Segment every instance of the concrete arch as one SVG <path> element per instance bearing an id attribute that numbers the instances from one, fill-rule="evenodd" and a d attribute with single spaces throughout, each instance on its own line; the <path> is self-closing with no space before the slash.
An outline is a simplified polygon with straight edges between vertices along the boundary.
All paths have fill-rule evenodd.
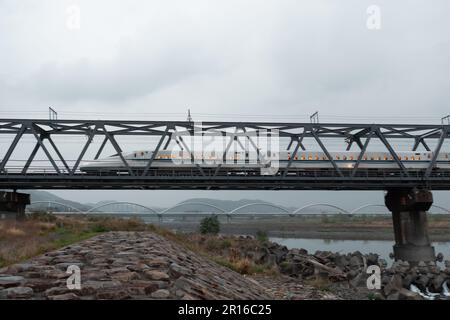
<path id="1" fill-rule="evenodd" d="M 290 214 L 290 212 L 284 208 L 280 206 L 275 205 L 266 203 L 251 203 L 249 204 L 243 205 L 230 211 L 230 214 L 232 214 L 244 208 L 252 206 L 264 206 L 276 208 L 285 212 L 286 213 Z"/>
<path id="2" fill-rule="evenodd" d="M 35 202 L 31 202 L 29 206 L 31 206 L 35 204 L 53 204 L 65 207 L 73 210 L 80 213 L 83 213 L 83 211 L 79 209 L 69 205 L 62 203 L 54 201 L 33 201 Z"/>
<path id="3" fill-rule="evenodd" d="M 199 205 L 216 209 L 223 213 L 226 213 L 226 211 L 219 207 L 207 203 L 199 202 L 184 202 L 186 203 L 181 203 L 174 206 L 166 209 L 160 212 L 160 214 L 163 214 L 173 209 L 184 206 L 189 205 Z"/>
<path id="4" fill-rule="evenodd" d="M 389 212 L 385 205 L 377 204 L 368 204 L 361 206 L 357 208 L 356 208 L 349 213 L 352 214 L 353 214 L 363 209 L 370 207 L 382 207 L 384 208 Z"/>
<path id="5" fill-rule="evenodd" d="M 361 210 L 370 207 L 381 207 L 385 208 L 388 212 L 389 213 L 385 205 L 379 204 L 368 204 L 361 206 L 351 211 L 350 214 L 352 214 L 356 213 Z M 445 212 L 450 214 L 450 210 L 448 210 L 448 209 L 438 205 L 434 205 L 434 204 L 430 207 L 434 207 L 439 209 Z"/>
<path id="6" fill-rule="evenodd" d="M 95 212 L 95 210 L 108 206 L 112 205 L 116 205 L 125 204 L 132 205 L 143 208 L 152 212 L 156 214 L 160 214 L 157 211 L 149 207 L 147 207 L 143 205 L 138 204 L 129 202 L 125 202 L 121 201 L 123 202 L 113 202 L 100 205 L 92 208 L 85 212 L 86 213 L 90 213 Z"/>
<path id="7" fill-rule="evenodd" d="M 292 213 L 292 215 L 294 215 L 305 209 L 316 206 L 324 206 L 334 208 L 346 214 L 348 214 L 350 213 L 346 210 L 337 206 L 329 204 L 323 203 L 315 203 L 313 204 L 309 204 L 304 206 L 300 208 L 299 208 Z"/>

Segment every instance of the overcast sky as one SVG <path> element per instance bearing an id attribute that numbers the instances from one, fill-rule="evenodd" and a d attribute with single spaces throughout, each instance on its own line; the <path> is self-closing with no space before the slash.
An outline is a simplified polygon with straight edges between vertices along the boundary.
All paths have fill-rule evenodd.
<path id="1" fill-rule="evenodd" d="M 0 0 L 0 117 L 47 117 L 47 107 L 53 106 L 63 118 L 126 118 L 131 119 L 184 118 L 187 108 L 191 109 L 194 119 L 308 120 L 307 116 L 318 109 L 323 120 L 342 121 L 438 122 L 441 117 L 449 113 L 450 97 L 450 25 L 448 1 L 380 0 L 311 1 L 291 0 L 222 0 L 106 1 L 84 0 Z M 146 202 L 158 201 L 157 206 L 172 201 L 174 192 L 146 192 Z M 298 193 L 272 193 L 263 197 L 281 203 L 287 201 L 294 202 Z M 261 197 L 259 193 L 211 193 L 215 197 Z M 378 14 L 368 8 L 375 4 L 379 10 L 380 29 L 368 28 Z M 141 197 L 132 192 L 124 192 L 124 200 Z M 91 199 L 88 193 L 73 196 Z M 100 198 L 109 196 L 99 192 Z M 206 192 L 200 196 L 211 196 Z M 191 195 L 183 192 L 182 197 Z"/>

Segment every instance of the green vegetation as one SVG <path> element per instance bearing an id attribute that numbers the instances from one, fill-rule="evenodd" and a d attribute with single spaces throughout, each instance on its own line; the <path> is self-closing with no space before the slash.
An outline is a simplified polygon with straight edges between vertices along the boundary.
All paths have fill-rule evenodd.
<path id="1" fill-rule="evenodd" d="M 256 238 L 260 243 L 264 243 L 268 242 L 268 237 L 267 232 L 259 230 L 256 233 Z"/>
<path id="2" fill-rule="evenodd" d="M 220 231 L 220 222 L 216 214 L 212 216 L 203 218 L 200 223 L 200 233 L 203 234 L 212 234 L 217 235 Z"/>

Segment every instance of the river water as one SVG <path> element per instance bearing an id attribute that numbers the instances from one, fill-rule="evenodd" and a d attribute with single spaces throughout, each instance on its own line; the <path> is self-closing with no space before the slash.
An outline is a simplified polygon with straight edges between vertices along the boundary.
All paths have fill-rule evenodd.
<path id="1" fill-rule="evenodd" d="M 359 251 L 364 254 L 372 253 L 376 253 L 390 264 L 394 261 L 388 256 L 392 251 L 393 241 L 367 240 L 340 240 L 318 239 L 285 238 L 279 238 L 271 237 L 270 241 L 284 245 L 290 249 L 293 248 L 302 248 L 307 250 L 311 254 L 318 250 L 323 251 L 327 251 L 338 252 L 342 254 L 356 252 L 354 251 Z M 450 260 L 450 242 L 434 242 L 433 244 L 436 254 L 440 252 L 444 255 L 444 260 Z M 443 267 L 444 263 L 438 263 L 439 266 Z"/>

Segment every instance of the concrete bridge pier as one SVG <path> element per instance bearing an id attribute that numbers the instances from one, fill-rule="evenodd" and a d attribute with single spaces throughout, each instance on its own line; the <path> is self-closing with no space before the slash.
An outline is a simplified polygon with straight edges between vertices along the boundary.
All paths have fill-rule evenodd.
<path id="1" fill-rule="evenodd" d="M 395 238 L 395 244 L 393 248 L 395 260 L 400 260 L 412 262 L 427 261 L 435 261 L 435 251 L 430 242 L 428 233 L 427 212 L 433 203 L 433 199 L 431 191 L 422 189 L 402 189 L 400 190 L 395 189 L 388 190 L 385 196 L 385 203 L 387 207 L 392 213 Z"/>
<path id="2" fill-rule="evenodd" d="M 25 209 L 26 205 L 30 204 L 30 195 L 24 193 L 10 192 L 0 191 L 0 219 L 9 219 L 14 218 L 17 220 L 23 220 L 25 217 Z"/>

